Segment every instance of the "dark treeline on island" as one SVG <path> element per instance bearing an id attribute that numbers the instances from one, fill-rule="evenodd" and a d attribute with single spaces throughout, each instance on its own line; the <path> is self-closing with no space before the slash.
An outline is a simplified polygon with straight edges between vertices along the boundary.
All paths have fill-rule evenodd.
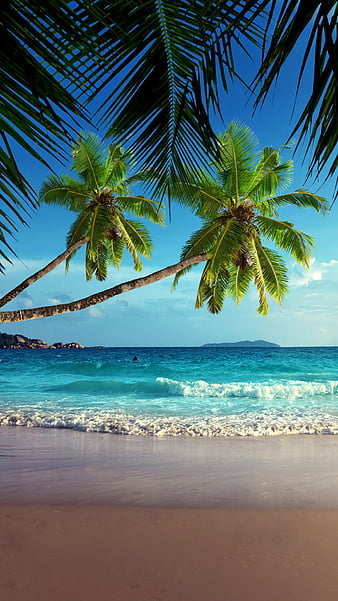
<path id="1" fill-rule="evenodd" d="M 261 348 L 280 348 L 280 345 L 262 340 L 256 340 L 254 341 L 243 341 L 228 343 L 208 343 L 201 346 L 205 347 L 232 347 Z"/>
<path id="2" fill-rule="evenodd" d="M 21 335 L 13 335 L 5 333 L 0 333 L 0 348 L 9 348 L 13 349 L 22 348 L 36 349 L 43 348 L 85 348 L 78 343 L 74 342 L 64 343 L 60 342 L 56 342 L 51 345 L 47 344 L 45 341 L 38 339 L 31 339 L 25 336 Z"/>

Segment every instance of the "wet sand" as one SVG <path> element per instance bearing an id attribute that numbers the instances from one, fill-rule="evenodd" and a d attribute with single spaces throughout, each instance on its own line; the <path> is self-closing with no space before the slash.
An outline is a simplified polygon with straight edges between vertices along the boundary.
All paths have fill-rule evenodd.
<path id="1" fill-rule="evenodd" d="M 336 601 L 338 597 L 338 443 L 337 437 L 293 436 L 283 438 L 207 440 L 168 439 L 160 440 L 21 428 L 0 428 L 0 600 L 5 601 L 78 601 L 100 600 L 125 601 L 234 601 L 248 599 L 255 601 Z"/>

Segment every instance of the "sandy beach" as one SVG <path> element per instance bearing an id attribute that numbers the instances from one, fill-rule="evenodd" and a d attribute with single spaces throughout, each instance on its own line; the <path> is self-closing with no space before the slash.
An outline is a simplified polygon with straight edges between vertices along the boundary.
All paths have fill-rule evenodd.
<path id="1" fill-rule="evenodd" d="M 0 427 L 0 456 L 1 468 L 0 491 L 0 598 L 4 601 L 38 601 L 110 599 L 118 601 L 177 601 L 234 600 L 311 601 L 320 598 L 331 601 L 338 599 L 338 438 L 331 436 L 299 436 L 212 440 L 158 439 L 91 434 L 58 430 Z"/>

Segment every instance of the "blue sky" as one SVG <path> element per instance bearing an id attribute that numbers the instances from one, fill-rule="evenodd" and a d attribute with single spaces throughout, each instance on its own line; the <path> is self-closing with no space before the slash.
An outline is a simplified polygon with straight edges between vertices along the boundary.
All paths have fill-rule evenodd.
<path id="1" fill-rule="evenodd" d="M 126 346 L 193 346 L 211 342 L 229 342 L 246 339 L 264 339 L 286 346 L 338 345 L 338 265 L 336 204 L 330 214 L 323 217 L 310 210 L 285 210 L 282 217 L 317 239 L 311 266 L 308 271 L 288 260 L 290 283 L 289 294 L 281 307 L 271 301 L 269 314 L 265 317 L 258 316 L 256 291 L 253 287 L 238 307 L 231 299 L 226 301 L 222 312 L 219 316 L 210 315 L 206 309 L 198 310 L 193 308 L 200 269 L 195 269 L 181 281 L 176 291 L 171 293 L 172 278 L 120 296 L 104 303 L 79 312 L 55 317 L 10 324 L 2 324 L 1 331 L 45 339 L 49 343 L 75 341 L 85 345 Z M 222 131 L 232 119 L 243 121 L 255 132 L 261 145 L 279 146 L 285 143 L 291 131 L 297 115 L 297 108 L 292 119 L 296 69 L 299 65 L 300 54 L 296 52 L 284 70 L 277 86 L 262 109 L 252 112 L 252 102 L 241 84 L 234 84 L 223 100 L 223 125 L 219 119 L 214 120 L 215 131 Z M 3 294 L 64 250 L 64 241 L 72 216 L 59 207 L 42 207 L 32 217 L 27 228 L 20 228 L 14 248 L 19 257 L 0 279 L 0 290 Z M 62 266 L 28 289 L 9 305 L 8 309 L 24 308 L 77 299 L 138 276 L 127 259 L 119 271 L 112 269 L 105 284 L 85 281 L 83 253 L 79 252 L 67 275 Z M 152 272 L 178 260 L 181 246 L 200 222 L 187 210 L 174 205 L 172 209 L 172 218 L 165 228 L 150 226 L 154 243 L 153 260 L 144 262 L 144 273 Z M 294 157 L 295 173 L 292 188 L 304 187 L 332 200 L 334 188 L 334 181 L 309 181 L 304 184 L 308 159 L 303 162 L 304 152 L 300 148 Z M 49 170 L 19 152 L 18 158 L 33 187 L 38 190 Z M 302 106 L 302 97 L 308 93 L 309 78 L 306 78 L 300 92 L 297 106 Z M 60 173 L 68 172 L 67 166 L 62 167 L 51 159 L 50 165 Z M 243 60 L 243 72 L 246 77 L 255 70 Z M 286 151 L 283 156 L 290 159 L 292 152 Z"/>

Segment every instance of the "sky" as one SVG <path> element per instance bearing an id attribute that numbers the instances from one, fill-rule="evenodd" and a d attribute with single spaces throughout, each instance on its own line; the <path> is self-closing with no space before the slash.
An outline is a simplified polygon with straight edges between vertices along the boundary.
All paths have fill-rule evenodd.
<path id="1" fill-rule="evenodd" d="M 338 346 L 338 295 L 337 202 L 329 214 L 323 217 L 310 210 L 285 209 L 281 215 L 283 219 L 293 222 L 297 228 L 314 237 L 316 243 L 310 268 L 306 270 L 291 259 L 287 261 L 289 272 L 289 293 L 281 307 L 271 300 L 269 313 L 264 318 L 257 313 L 258 300 L 256 290 L 252 287 L 239 306 L 230 299 L 225 300 L 223 311 L 218 315 L 211 315 L 205 308 L 198 310 L 194 308 L 197 286 L 201 269 L 196 267 L 186 277 L 182 278 L 176 291 L 171 291 L 172 278 L 124 294 L 85 310 L 54 317 L 1 325 L 1 331 L 45 340 L 47 343 L 75 341 L 86 346 L 98 345 L 124 347 L 161 346 L 197 346 L 207 343 L 262 339 L 285 346 Z M 262 108 L 253 113 L 253 101 L 240 83 L 234 84 L 222 101 L 223 124 L 219 118 L 213 120 L 215 131 L 224 131 L 231 120 L 236 119 L 245 123 L 254 131 L 262 147 L 266 145 L 282 146 L 289 137 L 303 99 L 309 92 L 310 79 L 308 73 L 300 91 L 295 113 L 292 118 L 296 74 L 301 54 L 298 48 L 284 70 L 274 91 Z M 65 250 L 65 239 L 72 217 L 62 208 L 42 206 L 29 220 L 29 227 L 20 227 L 14 247 L 19 259 L 14 260 L 0 279 L 1 296 Z M 87 282 L 85 276 L 83 254 L 80 250 L 66 275 L 63 265 L 26 290 L 3 309 L 20 309 L 75 300 L 138 276 L 128 258 L 118 270 L 111 268 L 105 283 Z M 142 275 L 150 273 L 178 261 L 181 247 L 194 230 L 199 227 L 199 221 L 189 211 L 174 204 L 165 228 L 149 225 L 155 247 L 151 261 L 145 260 Z M 305 181 L 309 158 L 304 157 L 304 149 L 300 148 L 294 156 L 294 179 L 288 191 L 302 187 L 321 195 L 332 201 L 334 190 L 334 180 Z M 38 190 L 49 170 L 18 150 L 18 160 L 33 187 Z M 61 166 L 51 157 L 49 165 L 59 173 L 69 172 L 69 165 Z M 254 73 L 254 65 L 241 58 L 244 76 Z M 292 151 L 284 151 L 283 158 L 292 158 Z"/>

